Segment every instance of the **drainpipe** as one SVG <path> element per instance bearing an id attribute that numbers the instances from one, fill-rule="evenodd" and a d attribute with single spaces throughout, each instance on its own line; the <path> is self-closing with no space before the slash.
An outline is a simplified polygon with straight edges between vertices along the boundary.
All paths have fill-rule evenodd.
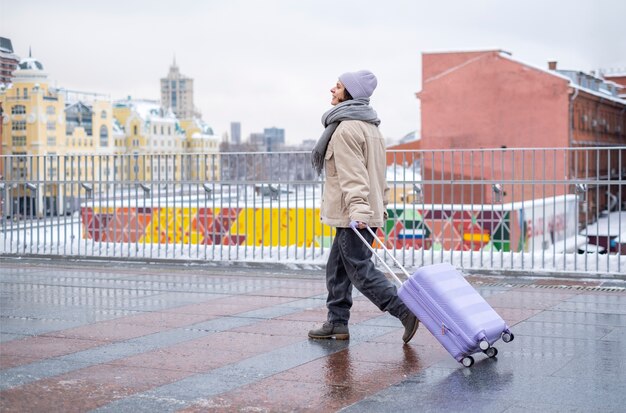
<path id="1" fill-rule="evenodd" d="M 624 123 L 624 112 L 626 112 L 626 106 L 624 106 L 620 112 L 619 115 L 619 140 L 621 141 L 624 136 L 624 132 L 626 132 L 626 131 L 622 130 L 622 126 Z"/>
<path id="2" fill-rule="evenodd" d="M 569 101 L 569 147 L 571 148 L 573 144 L 574 112 L 574 101 L 577 97 L 579 92 L 578 88 L 574 88 L 574 92 L 572 96 Z"/>
<path id="3" fill-rule="evenodd" d="M 574 92 L 569 100 L 569 118 L 568 133 L 570 153 L 568 161 L 568 175 L 570 180 L 578 177 L 577 171 L 574 170 L 574 165 L 577 163 L 573 160 L 578 154 L 570 149 L 573 147 L 574 111 L 574 101 L 577 97 L 579 92 L 579 88 L 574 88 Z M 576 212 L 577 210 L 576 219 L 577 225 L 577 229 L 581 228 L 581 211 L 577 202 Z M 588 207 L 580 205 L 585 209 Z"/>
<path id="4" fill-rule="evenodd" d="M 573 138 L 574 120 L 574 101 L 577 97 L 579 92 L 579 88 L 574 88 L 574 94 L 570 97 L 569 102 L 569 129 L 568 133 L 569 141 L 569 148 L 572 148 L 574 140 Z M 569 175 L 570 179 L 577 177 L 576 171 L 573 170 L 575 162 L 573 162 L 573 159 L 569 159 Z M 575 154 L 569 156 L 576 156 Z"/>

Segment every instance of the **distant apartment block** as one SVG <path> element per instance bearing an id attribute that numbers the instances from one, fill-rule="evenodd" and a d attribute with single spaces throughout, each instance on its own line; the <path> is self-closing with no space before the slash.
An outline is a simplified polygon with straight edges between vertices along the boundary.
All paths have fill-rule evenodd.
<path id="1" fill-rule="evenodd" d="M 170 67 L 167 77 L 161 79 L 161 103 L 164 108 L 171 109 L 178 119 L 191 119 L 195 117 L 201 117 L 201 115 L 194 105 L 194 83 L 193 79 L 182 75 L 174 59 L 173 63 Z"/>
<path id="2" fill-rule="evenodd" d="M 239 122 L 231 122 L 230 127 L 230 143 L 235 145 L 239 145 L 241 142 L 241 123 Z"/>
<path id="3" fill-rule="evenodd" d="M 11 83 L 13 76 L 12 72 L 16 69 L 20 59 L 14 52 L 11 40 L 7 38 L 0 37 L 0 86 L 5 86 Z"/>
<path id="4" fill-rule="evenodd" d="M 263 133 L 264 137 L 264 142 L 268 152 L 279 150 L 285 145 L 285 130 L 281 128 L 272 127 L 270 128 L 265 128 Z"/>
<path id="5" fill-rule="evenodd" d="M 258 147 L 260 147 L 264 146 L 265 142 L 265 136 L 263 133 L 255 132 L 254 132 L 249 135 L 249 143 Z"/>
<path id="6" fill-rule="evenodd" d="M 285 147 L 285 130 L 281 128 L 272 127 L 270 128 L 264 128 L 263 133 L 256 132 L 249 135 L 249 143 L 256 146 L 261 150 L 270 152 L 280 150 Z"/>

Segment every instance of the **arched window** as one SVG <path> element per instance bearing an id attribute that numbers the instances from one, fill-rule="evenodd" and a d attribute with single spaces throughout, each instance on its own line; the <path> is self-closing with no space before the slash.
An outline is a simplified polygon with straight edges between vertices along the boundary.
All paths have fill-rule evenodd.
<path id="1" fill-rule="evenodd" d="M 100 129 L 100 146 L 103 147 L 107 147 L 108 145 L 108 128 L 104 125 L 102 125 Z"/>

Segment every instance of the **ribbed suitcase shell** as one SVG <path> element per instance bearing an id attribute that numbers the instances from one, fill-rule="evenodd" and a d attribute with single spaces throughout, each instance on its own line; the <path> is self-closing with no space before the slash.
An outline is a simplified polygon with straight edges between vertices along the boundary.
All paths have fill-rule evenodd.
<path id="1" fill-rule="evenodd" d="M 465 357 L 481 351 L 479 342 L 486 340 L 491 345 L 501 337 L 503 332 L 510 333 L 509 327 L 498 314 L 468 282 L 461 273 L 448 263 L 442 263 L 422 267 L 413 273 L 403 284 L 398 291 L 398 295 L 411 311 L 418 317 L 421 322 L 441 343 L 457 361 L 461 361 Z"/>

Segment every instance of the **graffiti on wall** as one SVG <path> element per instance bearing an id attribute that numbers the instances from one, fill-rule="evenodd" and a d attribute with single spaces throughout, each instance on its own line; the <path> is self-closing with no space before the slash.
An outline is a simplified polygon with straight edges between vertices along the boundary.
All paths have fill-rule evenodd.
<path id="1" fill-rule="evenodd" d="M 80 212 L 84 238 L 102 242 L 199 244 L 205 245 L 280 246 L 295 245 L 300 246 L 329 245 L 334 233 L 333 229 L 320 223 L 319 209 L 307 208 L 184 208 L 170 207 L 164 208 L 142 207 L 111 208 L 103 207 L 83 207 Z M 511 250 L 510 211 L 495 211 L 489 210 L 467 211 L 406 208 L 389 208 L 386 226 L 377 232 L 389 248 L 430 248 L 460 251 L 491 249 L 506 251 Z"/>

